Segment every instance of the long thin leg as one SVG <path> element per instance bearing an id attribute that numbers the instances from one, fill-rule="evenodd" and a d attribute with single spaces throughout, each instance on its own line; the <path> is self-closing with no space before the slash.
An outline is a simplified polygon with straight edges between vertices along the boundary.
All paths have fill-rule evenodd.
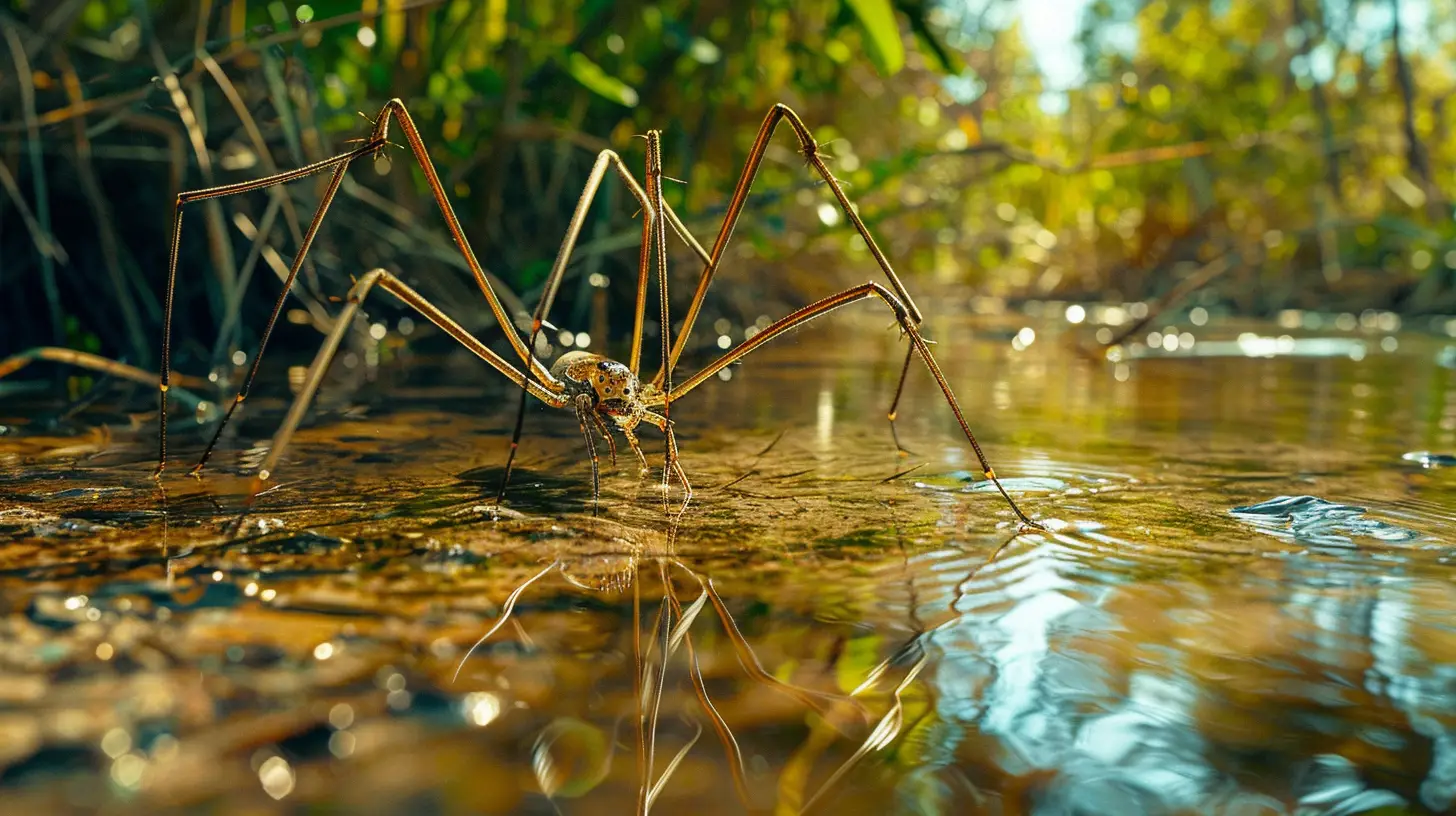
<path id="1" fill-rule="evenodd" d="M 712 723 L 722 745 L 729 765 L 736 792 L 745 809 L 752 811 L 753 805 L 746 778 L 741 750 L 731 728 L 713 703 L 709 695 L 690 632 L 684 631 L 683 641 L 686 648 L 693 687 L 700 706 Z M 680 621 L 684 619 L 684 613 L 670 578 L 664 574 L 664 585 L 674 610 Z M 683 566 L 679 561 L 678 566 Z"/>
<path id="2" fill-rule="evenodd" d="M 667 440 L 662 480 L 664 511 L 667 507 L 670 472 L 677 461 L 677 453 L 670 421 L 670 406 L 672 399 L 672 372 L 674 359 L 672 353 L 666 233 L 662 223 L 663 215 L 661 136 L 660 131 L 650 130 L 647 135 L 648 144 L 646 174 L 647 190 L 655 228 L 649 231 L 654 235 L 653 248 L 656 254 L 660 301 L 660 330 L 662 345 L 661 369 L 654 381 L 661 385 L 662 427 Z M 680 520 L 691 497 L 691 489 L 684 475 L 685 501 L 678 515 Z M 679 464 L 676 468 L 681 475 L 682 470 Z"/>
<path id="3" fill-rule="evenodd" d="M 680 461 L 679 453 L 672 426 L 665 415 L 659 415 L 647 410 L 644 415 L 643 420 L 659 429 L 664 435 L 668 466 L 673 474 L 677 476 L 682 485 L 684 493 L 683 503 L 674 518 L 679 521 L 685 513 L 693 495 L 693 490 Z M 664 495 L 667 487 L 665 475 L 664 480 Z M 645 468 L 645 456 L 643 462 Z"/>
<path id="4" fill-rule="evenodd" d="M 679 237 L 706 264 L 710 256 L 690 233 L 675 212 L 663 201 L 656 207 L 615 152 L 607 150 L 600 153 L 580 197 L 533 317 L 528 347 L 534 351 L 538 334 L 544 325 L 564 276 L 586 217 L 607 171 L 614 169 L 641 206 L 644 215 L 639 256 L 639 270 L 631 345 L 628 365 L 634 375 L 639 374 L 654 225 L 660 228 L 663 214 Z M 506 464 L 496 498 L 497 506 L 503 501 L 521 439 L 527 399 L 524 391 L 519 402 Z M 633 448 L 641 459 L 642 454 L 639 448 Z"/>
<path id="5" fill-rule="evenodd" d="M 641 449 L 639 440 L 634 431 L 624 428 L 623 427 L 622 432 L 639 461 L 641 471 L 644 475 L 649 470 L 645 456 Z"/>
<path id="6" fill-rule="evenodd" d="M 817 142 L 798 115 L 784 104 L 777 104 L 769 111 L 750 151 L 712 250 L 704 261 L 704 269 L 670 358 L 674 366 L 682 352 L 717 268 L 744 206 L 771 138 L 780 122 L 787 120 L 799 143 L 800 150 L 807 163 L 816 170 L 829 186 L 845 214 L 864 240 L 898 296 L 906 306 L 912 320 L 918 325 L 924 320 L 913 300 L 854 208 L 839 183 L 820 156 Z M 908 453 L 900 443 L 895 422 L 898 405 L 914 351 L 913 347 L 907 349 L 906 358 L 888 416 L 892 437 L 899 452 Z M 660 372 L 655 382 L 666 392 L 672 392 L 671 382 L 665 382 Z M 675 221 L 675 214 L 668 213 L 669 220 Z"/>
<path id="7" fill-rule="evenodd" d="M 643 779 L 643 786 L 639 793 L 638 813 L 642 816 L 647 816 L 650 811 L 651 803 L 648 793 L 648 787 L 653 773 L 658 720 L 665 682 L 667 665 L 669 657 L 669 641 L 673 615 L 669 599 L 665 596 L 661 603 L 654 632 L 659 633 L 660 653 L 656 681 L 651 687 L 651 701 L 648 709 L 646 759 L 647 774 Z M 659 561 L 659 566 L 665 577 L 665 566 Z"/>
<path id="8" fill-rule="evenodd" d="M 565 398 L 532 381 L 497 353 L 483 344 L 421 295 L 383 269 L 375 269 L 363 276 L 352 288 L 331 332 L 326 338 L 304 378 L 304 384 L 273 440 L 255 479 L 253 493 L 257 493 L 265 482 L 275 473 L 277 464 L 319 387 L 328 368 L 364 299 L 373 288 L 378 285 L 418 312 L 517 385 L 528 389 L 531 395 L 554 407 L 565 407 L 568 403 Z"/>
<path id="9" fill-rule="evenodd" d="M 910 453 L 901 443 L 898 435 L 896 423 L 898 408 L 905 386 L 912 361 L 915 355 L 915 346 L 912 342 L 907 348 L 907 353 L 899 376 L 897 385 L 887 416 L 893 440 L 898 452 L 903 456 Z"/>
<path id="10" fill-rule="evenodd" d="M 222 420 L 194 473 L 203 466 L 232 414 L 245 398 L 256 374 L 269 337 L 313 239 L 350 163 L 360 156 L 380 150 L 386 143 L 391 117 L 398 123 L 423 174 L 447 226 L 475 280 L 513 349 L 526 366 L 526 375 L 535 377 L 552 392 L 561 392 L 562 386 L 530 351 L 514 327 L 502 302 L 493 289 L 462 230 L 417 128 L 400 99 L 392 99 L 382 108 L 370 138 L 354 150 L 295 170 L 261 179 L 180 194 L 177 201 L 170 259 L 164 328 L 162 378 L 162 421 L 158 476 L 165 465 L 165 404 L 170 358 L 171 313 L 174 297 L 176 268 L 179 254 L 183 204 L 193 201 L 210 199 L 260 189 L 294 180 L 334 166 L 335 174 L 315 214 L 261 338 L 260 346 L 243 386 Z"/>
<path id="11" fill-rule="evenodd" d="M 649 239 L 652 229 L 652 212 L 646 193 L 632 176 L 618 154 L 610 150 L 600 151 L 581 194 L 532 319 L 528 348 L 534 350 L 539 333 L 545 322 L 588 214 L 607 172 L 614 169 L 644 210 L 643 237 L 639 259 L 640 275 L 646 276 L 648 265 Z M 496 498 L 497 506 L 503 500 L 521 438 L 527 401 L 527 392 L 523 389 L 518 408 L 506 464 Z M 641 311 L 639 307 L 638 314 L 638 325 L 635 332 L 631 367 L 635 375 L 640 351 Z"/>
<path id="12" fill-rule="evenodd" d="M 610 431 L 610 427 L 602 415 L 594 410 L 590 412 L 589 417 L 592 421 L 594 426 L 601 434 L 604 440 L 608 445 L 612 466 L 615 470 L 617 463 L 617 451 L 615 440 Z"/>
<path id="13" fill-rule="evenodd" d="M 381 137 L 386 136 L 390 115 L 394 117 L 403 131 L 418 164 L 424 175 L 449 230 L 487 302 L 513 348 L 527 368 L 527 373 L 532 374 L 553 392 L 559 392 L 562 386 L 551 374 L 547 367 L 533 355 L 518 332 L 514 330 L 512 322 L 502 302 L 491 286 L 463 231 L 418 131 L 402 102 L 396 98 L 387 102 L 375 127 Z"/>
<path id="14" fill-rule="evenodd" d="M 259 369 L 267 343 L 282 311 L 307 252 L 316 236 L 328 208 L 342 183 L 348 164 L 344 163 L 336 166 L 328 186 L 292 265 L 261 336 L 258 350 L 242 386 L 217 425 L 206 448 L 191 472 L 194 476 L 199 474 L 205 465 L 233 414 L 246 398 Z"/>
<path id="15" fill-rule="evenodd" d="M 513 590 L 502 607 L 501 614 L 494 626 L 478 639 L 462 658 L 455 672 L 452 676 L 452 683 L 456 681 L 461 670 L 475 650 L 482 645 L 511 618 L 512 611 L 521 594 L 532 584 L 546 576 L 561 565 L 561 561 L 557 560 L 548 565 L 539 572 L 521 584 Z"/>
<path id="16" fill-rule="evenodd" d="M 794 698 L 822 715 L 827 714 L 832 706 L 845 698 L 797 686 L 779 679 L 767 670 L 757 657 L 713 584 L 711 577 L 701 576 L 674 559 L 678 566 L 698 581 L 708 596 L 741 665 L 751 678 Z"/>
<path id="17" fill-rule="evenodd" d="M 591 402 L 591 398 L 585 395 L 581 395 L 576 398 L 575 409 L 581 432 L 586 441 L 591 465 L 593 515 L 599 513 L 599 461 L 594 437 L 589 426 L 588 415 L 596 414 Z"/>
<path id="18" fill-rule="evenodd" d="M 660 228 L 665 224 L 672 227 L 673 231 L 704 265 L 711 263 L 711 256 L 692 235 L 670 204 L 662 199 L 660 210 L 656 217 L 656 222 Z M 634 364 L 631 369 L 636 373 L 640 370 L 635 363 L 639 358 L 645 319 L 646 300 L 649 277 L 649 271 L 644 268 L 639 273 L 634 315 L 633 354 Z"/>
<path id="19" fill-rule="evenodd" d="M 787 121 L 794 132 L 805 160 L 826 182 L 849 221 L 854 226 L 885 275 L 913 323 L 917 325 L 924 320 L 913 300 L 820 154 L 818 144 L 805 124 L 793 110 L 781 103 L 770 109 L 751 148 L 718 234 L 707 260 L 670 356 L 670 366 L 676 363 L 683 351 L 712 279 L 717 270 L 745 203 L 772 136 L 780 122 Z M 653 382 L 659 385 L 663 383 L 665 368 Z"/>
<path id="20" fill-rule="evenodd" d="M 158 465 L 154 475 L 160 477 L 166 463 L 167 400 L 170 383 L 171 362 L 170 357 L 172 318 L 175 295 L 176 275 L 180 252 L 180 239 L 184 212 L 183 207 L 188 203 L 244 193 L 303 178 L 335 166 L 344 167 L 356 158 L 381 148 L 385 143 L 383 139 L 372 138 L 356 149 L 297 169 L 256 180 L 179 193 L 174 209 L 174 220 L 165 298 L 159 391 L 160 424 Z M 322 210 L 315 214 L 305 244 L 301 246 L 290 275 L 284 285 L 284 295 L 289 291 L 304 253 L 322 217 Z M 239 400 L 235 400 L 230 415 Z"/>
<path id="21" fill-rule="evenodd" d="M 869 282 L 846 290 L 801 308 L 776 322 L 728 352 L 679 385 L 672 393 L 663 396 L 669 399 L 679 399 L 722 369 L 778 336 L 842 306 L 873 297 L 878 298 L 891 308 L 910 340 L 913 348 L 920 356 L 936 381 L 977 457 L 985 477 L 993 483 L 1021 522 L 1036 529 L 1043 529 L 1023 513 L 996 477 L 969 425 L 949 384 L 920 333 L 907 306 L 879 283 Z"/>

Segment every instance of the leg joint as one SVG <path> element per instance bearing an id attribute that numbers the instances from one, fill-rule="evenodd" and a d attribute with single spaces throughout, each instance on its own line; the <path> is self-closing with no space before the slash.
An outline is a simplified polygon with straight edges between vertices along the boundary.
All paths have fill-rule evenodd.
<path id="1" fill-rule="evenodd" d="M 886 303 L 894 312 L 902 324 L 913 324 L 908 308 L 902 300 L 890 290 L 878 282 L 870 281 L 860 287 L 861 291 L 872 294 Z"/>

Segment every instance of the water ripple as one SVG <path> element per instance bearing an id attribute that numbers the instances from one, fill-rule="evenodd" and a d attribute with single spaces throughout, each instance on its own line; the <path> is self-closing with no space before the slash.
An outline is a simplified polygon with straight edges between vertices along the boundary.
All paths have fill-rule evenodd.
<path id="1" fill-rule="evenodd" d="M 1279 496 L 1261 503 L 1233 508 L 1230 512 L 1233 516 L 1276 538 L 1321 546 L 1344 548 L 1354 547 L 1356 538 L 1371 538 L 1384 543 L 1404 543 L 1423 540 L 1422 534 L 1410 529 L 1365 516 L 1366 508 L 1341 504 L 1310 495 Z"/>
<path id="2" fill-rule="evenodd" d="M 1456 466 L 1456 455 L 1437 453 L 1429 451 L 1414 451 L 1402 454 L 1402 460 L 1416 464 L 1424 468 L 1431 469 Z"/>

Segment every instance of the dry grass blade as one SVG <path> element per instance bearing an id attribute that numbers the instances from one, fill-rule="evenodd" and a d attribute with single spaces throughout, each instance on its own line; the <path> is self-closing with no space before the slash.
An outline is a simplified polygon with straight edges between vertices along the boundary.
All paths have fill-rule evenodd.
<path id="1" fill-rule="evenodd" d="M 189 139 L 205 184 L 210 187 L 216 183 L 210 154 L 207 147 L 205 134 L 177 76 L 170 68 L 158 42 L 152 40 L 152 56 L 165 88 Z M 203 203 L 213 261 L 225 301 L 231 300 L 237 281 L 237 271 L 231 243 L 227 238 L 221 205 L 216 199 L 209 199 Z"/>
<path id="2" fill-rule="evenodd" d="M 102 258 L 133 352 L 139 361 L 146 362 L 149 358 L 146 339 L 137 307 L 120 265 L 121 247 L 117 238 L 113 213 L 94 168 L 92 143 L 86 131 L 86 123 L 83 116 L 72 120 L 78 178 L 95 218 L 102 251 Z M 81 82 L 65 49 L 57 47 L 54 52 L 62 73 L 62 82 L 69 100 L 74 103 L 84 98 Z"/>
<path id="3" fill-rule="evenodd" d="M 747 811 L 753 811 L 753 803 L 749 791 L 740 747 L 732 731 L 710 698 L 691 636 L 683 628 L 683 641 L 686 647 L 694 691 L 700 706 L 712 723 L 726 754 L 736 793 Z M 696 617 L 697 611 L 691 611 L 684 615 L 670 582 L 667 593 L 679 615 L 689 619 Z M 694 605 L 700 608 L 706 597 L 705 592 Z"/>
<path id="4" fill-rule="evenodd" d="M 455 672 L 452 676 L 452 683 L 456 681 L 461 670 L 475 650 L 482 645 L 509 620 L 515 605 L 521 595 L 531 585 L 559 567 L 561 562 L 558 560 L 553 562 L 536 574 L 518 586 L 508 597 L 502 608 L 501 614 L 495 625 L 473 644 L 463 657 Z"/>
<path id="5" fill-rule="evenodd" d="M 778 679 L 765 669 L 738 628 L 734 619 L 714 587 L 711 578 L 702 578 L 680 564 L 678 565 L 699 581 L 713 605 L 733 646 L 741 666 L 754 679 L 781 691 L 825 716 L 831 708 L 829 704 L 842 701 L 836 696 L 801 688 Z"/>
<path id="6" fill-rule="evenodd" d="M 35 347 L 0 360 L 0 378 L 7 376 L 32 363 L 41 360 L 75 366 L 156 388 L 161 380 L 156 373 L 145 371 L 129 365 L 96 355 L 72 349 L 57 347 Z M 169 395 L 194 411 L 203 399 L 177 385 L 206 388 L 210 385 L 204 380 L 172 372 L 173 384 Z"/>
<path id="7" fill-rule="evenodd" d="M 279 169 L 255 120 L 234 84 L 219 64 L 207 51 L 199 49 L 196 54 L 199 61 L 218 85 L 237 116 L 265 173 L 270 175 L 278 173 Z M 295 246 L 302 246 L 303 234 L 300 219 L 286 190 L 280 187 L 271 191 L 273 198 L 284 208 L 286 220 Z M 307 268 L 312 269 L 312 262 L 306 262 Z M 240 282 L 240 289 L 246 285 Z"/>
<path id="8" fill-rule="evenodd" d="M 35 106 L 35 91 L 30 64 L 15 25 L 8 15 L 0 15 L 0 27 L 11 51 L 20 89 L 27 137 L 29 160 L 35 199 L 38 233 L 49 236 L 51 232 L 49 198 L 41 149 L 40 135 Z M 43 288 L 46 296 L 53 335 L 58 344 L 63 340 L 64 331 L 59 291 L 56 282 L 54 264 L 56 259 L 52 253 L 41 251 L 40 256 Z M 48 246 L 54 246 L 54 242 L 48 242 Z"/>
<path id="9" fill-rule="evenodd" d="M 16 181 L 5 164 L 0 161 L 0 185 L 3 185 L 16 206 L 38 252 L 63 263 L 68 262 L 68 257 L 63 248 L 46 229 L 41 226 L 25 200 Z"/>
<path id="10" fill-rule="evenodd" d="M 264 243 L 280 210 L 280 197 L 274 196 L 270 200 L 258 225 L 254 225 L 242 212 L 233 213 L 233 222 L 238 231 L 248 236 L 252 242 L 239 274 L 239 281 L 232 298 L 224 307 L 224 317 L 217 334 L 211 359 L 215 362 L 219 360 L 227 346 L 231 344 L 239 322 L 239 307 L 242 295 L 246 290 L 264 249 Z"/>

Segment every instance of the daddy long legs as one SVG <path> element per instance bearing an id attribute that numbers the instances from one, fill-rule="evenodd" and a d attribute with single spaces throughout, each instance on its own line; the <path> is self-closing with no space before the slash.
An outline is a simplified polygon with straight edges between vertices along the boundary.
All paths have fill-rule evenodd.
<path id="1" fill-rule="evenodd" d="M 722 370 L 773 339 L 848 304 L 871 299 L 881 300 L 891 311 L 910 342 L 888 413 L 894 443 L 900 448 L 894 425 L 912 361 L 918 355 L 936 382 L 980 464 L 984 477 L 992 482 L 1022 524 L 1040 528 L 1017 505 L 995 474 L 920 329 L 923 316 L 822 156 L 817 142 L 798 114 L 781 102 L 770 109 L 753 143 L 711 250 L 705 252 L 663 200 L 660 132 L 648 132 L 646 194 L 651 212 L 642 229 L 651 236 L 642 249 L 630 365 L 625 366 L 597 355 L 563 356 L 557 366 L 570 359 L 562 373 L 581 400 L 579 414 L 595 406 L 596 411 L 616 418 L 640 460 L 640 449 L 624 415 L 643 412 L 654 420 L 661 418 L 667 439 L 664 488 L 669 469 L 677 473 L 684 487 L 684 511 L 692 491 L 679 461 L 669 419 L 669 407 Z M 785 121 L 792 130 L 806 163 L 822 178 L 888 280 L 890 288 L 874 282 L 859 284 L 800 308 L 763 329 L 680 383 L 673 383 L 673 370 L 685 347 L 776 129 Z M 674 343 L 669 316 L 665 226 L 670 223 L 705 264 Z M 663 349 L 663 363 L 652 381 L 638 380 L 645 301 L 648 290 L 648 243 L 657 260 Z M 566 266 L 559 262 L 545 287 L 532 324 L 532 342 L 544 322 Z M 529 386 L 520 382 L 523 388 L 502 488 L 503 492 L 521 436 Z M 598 476 L 595 446 L 587 421 L 581 423 L 592 456 L 594 497 Z"/>
<path id="2" fill-rule="evenodd" d="M 992 481 L 1021 523 L 1034 526 L 998 480 L 920 329 L 923 316 L 821 155 L 818 144 L 800 117 L 784 104 L 770 109 L 752 146 L 711 250 L 698 243 L 663 199 L 660 133 L 648 133 L 646 186 L 639 184 L 614 151 L 602 151 L 593 167 L 548 278 L 527 339 L 523 339 L 470 246 L 417 129 L 400 99 L 384 105 L 369 134 L 355 149 L 299 168 L 259 179 L 180 193 L 177 199 L 167 281 L 161 357 L 158 477 L 166 466 L 167 401 L 171 377 L 171 329 L 183 213 L 188 203 L 251 192 L 330 170 L 332 174 L 286 276 L 249 369 L 192 473 L 201 472 L 228 422 L 248 396 L 271 335 L 308 252 L 353 160 L 384 150 L 391 121 L 396 121 L 466 264 L 522 368 L 486 346 L 436 306 L 389 271 L 374 269 L 356 281 L 257 473 L 255 492 L 269 481 L 353 319 L 367 295 L 377 287 L 394 295 L 523 389 L 499 502 L 521 437 L 524 406 L 529 397 L 576 413 L 591 456 L 594 504 L 599 491 L 599 471 L 593 432 L 602 435 L 615 453 L 612 430 L 623 434 L 645 468 L 635 429 L 646 422 L 665 436 L 663 487 L 674 474 L 683 485 L 685 510 L 692 490 L 680 461 L 669 407 L 725 368 L 768 342 L 844 305 L 877 298 L 890 309 L 910 343 L 888 414 L 892 429 L 912 360 L 919 355 L 939 387 L 988 480 Z M 787 121 L 806 162 L 822 178 L 886 277 L 890 287 L 870 281 L 796 309 L 681 382 L 672 376 L 741 214 L 774 131 Z M 643 219 L 635 319 L 629 363 L 623 364 L 592 353 L 565 353 L 549 367 L 534 354 L 534 347 L 597 191 L 608 173 L 615 172 L 641 206 Z M 669 225 L 705 265 L 674 342 L 669 310 L 666 239 Z M 651 381 L 640 378 L 645 307 L 653 257 L 659 286 L 662 364 Z"/>

